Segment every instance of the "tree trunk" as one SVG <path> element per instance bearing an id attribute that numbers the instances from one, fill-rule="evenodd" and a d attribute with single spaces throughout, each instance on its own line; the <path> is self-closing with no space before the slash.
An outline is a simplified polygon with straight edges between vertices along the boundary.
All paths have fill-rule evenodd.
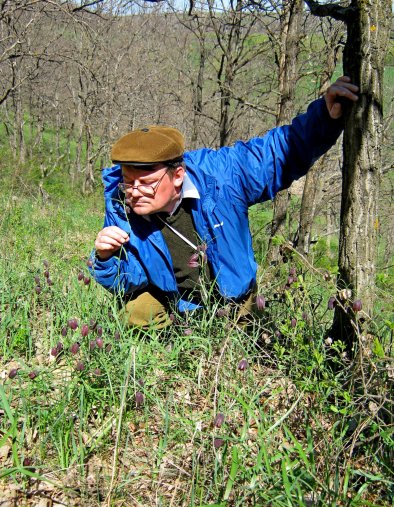
<path id="1" fill-rule="evenodd" d="M 231 116 L 230 112 L 232 101 L 232 90 L 235 74 L 236 59 L 238 58 L 241 32 L 242 14 L 242 9 L 243 5 L 241 0 L 237 0 L 225 54 L 223 54 L 218 76 L 220 95 L 220 109 L 219 132 L 219 146 L 221 147 L 229 145 Z"/>
<path id="2" fill-rule="evenodd" d="M 193 103 L 194 107 L 193 116 L 193 121 L 191 139 L 191 149 L 197 149 L 200 125 L 200 121 L 203 107 L 203 90 L 204 80 L 205 62 L 206 56 L 205 41 L 202 39 L 200 39 L 199 56 L 199 65 L 197 79 L 193 93 Z"/>
<path id="3" fill-rule="evenodd" d="M 333 202 L 329 202 L 326 209 L 326 246 L 327 256 L 331 258 L 331 245 L 333 236 L 338 233 L 338 218 L 335 205 Z"/>
<path id="4" fill-rule="evenodd" d="M 15 88 L 12 93 L 12 100 L 14 119 L 14 127 L 13 125 L 14 138 L 13 142 L 15 149 L 14 155 L 16 160 L 21 164 L 24 164 L 26 159 L 26 150 L 24 130 L 25 121 L 24 120 L 24 112 L 22 100 L 22 95 L 21 86 Z M 20 81 L 21 70 L 15 65 L 13 65 L 15 69 L 16 79 Z"/>
<path id="5" fill-rule="evenodd" d="M 322 158 L 317 161 L 307 174 L 303 191 L 301 204 L 299 230 L 299 240 L 297 248 L 303 255 L 309 254 L 313 223 L 316 212 L 316 207 L 321 194 L 321 187 L 322 173 L 328 157 L 326 153 Z"/>
<path id="6" fill-rule="evenodd" d="M 93 151 L 93 142 L 89 126 L 85 126 L 86 154 L 85 168 L 84 173 L 84 177 L 82 189 L 82 193 L 85 194 L 89 193 L 93 190 L 95 178 L 94 177 L 94 159 L 92 151 Z"/>
<path id="7" fill-rule="evenodd" d="M 280 20 L 281 27 L 280 30 L 281 35 L 280 42 L 278 71 L 279 77 L 279 93 L 280 97 L 276 122 L 277 126 L 290 123 L 294 115 L 295 84 L 298 79 L 298 74 L 297 65 L 299 52 L 300 34 L 300 30 L 303 11 L 302 10 L 303 4 L 302 0 L 290 0 L 284 3 L 283 13 Z M 287 189 L 275 195 L 273 217 L 267 255 L 267 262 L 273 264 L 277 263 L 280 258 L 280 246 L 273 240 L 275 236 L 281 236 L 286 237 L 286 228 L 288 208 L 290 200 L 290 194 Z"/>
<path id="8" fill-rule="evenodd" d="M 359 102 L 351 108 L 346 116 L 343 148 L 344 156 L 339 248 L 339 273 L 338 282 L 339 288 L 345 287 L 351 289 L 353 299 L 362 299 L 363 311 L 370 317 L 373 309 L 377 250 L 378 215 L 378 203 L 381 174 L 381 144 L 383 121 L 382 112 L 384 59 L 388 46 L 391 9 L 390 0 L 353 0 L 351 5 L 354 9 L 352 16 L 347 20 L 348 34 L 344 52 L 344 72 L 360 87 Z M 343 312 L 339 306 L 336 308 L 332 333 L 344 340 L 350 350 L 355 338 L 355 333 L 351 323 L 351 314 Z"/>

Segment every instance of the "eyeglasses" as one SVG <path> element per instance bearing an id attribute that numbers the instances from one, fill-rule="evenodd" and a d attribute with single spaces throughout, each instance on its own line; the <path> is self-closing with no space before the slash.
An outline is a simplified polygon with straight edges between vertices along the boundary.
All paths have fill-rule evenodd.
<path id="1" fill-rule="evenodd" d="M 144 184 L 136 186 L 130 185 L 132 184 L 120 183 L 119 182 L 118 187 L 124 194 L 128 190 L 132 190 L 136 189 L 144 196 L 153 198 L 156 194 L 159 186 L 164 177 L 167 173 L 168 171 L 168 167 L 165 172 L 160 178 L 154 185 L 144 185 Z"/>

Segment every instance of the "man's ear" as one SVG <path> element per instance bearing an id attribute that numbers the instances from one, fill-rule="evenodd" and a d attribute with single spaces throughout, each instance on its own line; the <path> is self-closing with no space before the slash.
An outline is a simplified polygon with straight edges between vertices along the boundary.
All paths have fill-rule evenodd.
<path id="1" fill-rule="evenodd" d="M 175 170 L 173 174 L 173 182 L 175 187 L 179 189 L 180 189 L 183 183 L 184 178 L 185 174 L 185 170 L 183 166 L 179 165 Z"/>

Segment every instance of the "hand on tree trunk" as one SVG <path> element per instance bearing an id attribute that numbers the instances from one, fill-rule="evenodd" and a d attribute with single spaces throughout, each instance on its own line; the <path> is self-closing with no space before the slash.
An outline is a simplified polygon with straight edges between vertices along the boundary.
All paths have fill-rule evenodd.
<path id="1" fill-rule="evenodd" d="M 332 119 L 337 119 L 341 117 L 343 113 L 343 103 L 340 98 L 343 98 L 355 102 L 358 100 L 358 95 L 356 95 L 359 89 L 356 85 L 352 84 L 350 78 L 347 76 L 342 76 L 335 81 L 328 89 L 324 96 L 329 114 Z"/>

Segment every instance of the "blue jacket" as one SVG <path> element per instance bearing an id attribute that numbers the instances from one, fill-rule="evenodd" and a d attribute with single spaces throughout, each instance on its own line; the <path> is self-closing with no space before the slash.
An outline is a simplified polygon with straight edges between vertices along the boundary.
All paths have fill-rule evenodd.
<path id="1" fill-rule="evenodd" d="M 275 128 L 263 137 L 251 139 L 247 142 L 238 141 L 234 146 L 214 150 L 205 148 L 185 153 L 184 158 L 188 175 L 200 193 L 200 199 L 195 199 L 192 211 L 196 231 L 207 247 L 206 254 L 219 291 L 223 296 L 236 300 L 242 298 L 256 284 L 256 266 L 248 220 L 248 208 L 253 204 L 274 198 L 277 192 L 290 186 L 293 181 L 305 175 L 314 162 L 335 143 L 342 130 L 342 121 L 330 119 L 324 100 L 320 99 L 310 105 L 306 113 L 295 118 L 291 125 Z M 170 254 L 161 232 L 153 221 L 131 213 L 128 221 L 117 186 L 121 178 L 121 166 L 115 166 L 103 170 L 105 204 L 106 208 L 104 226 L 116 225 L 128 233 L 131 239 L 118 254 L 105 261 L 100 261 L 92 255 L 93 265 L 91 270 L 96 281 L 112 292 L 130 294 L 149 285 L 155 286 L 168 294 L 169 299 L 178 299 L 178 292 Z M 186 301 L 178 300 L 179 311 L 196 307 Z"/>

